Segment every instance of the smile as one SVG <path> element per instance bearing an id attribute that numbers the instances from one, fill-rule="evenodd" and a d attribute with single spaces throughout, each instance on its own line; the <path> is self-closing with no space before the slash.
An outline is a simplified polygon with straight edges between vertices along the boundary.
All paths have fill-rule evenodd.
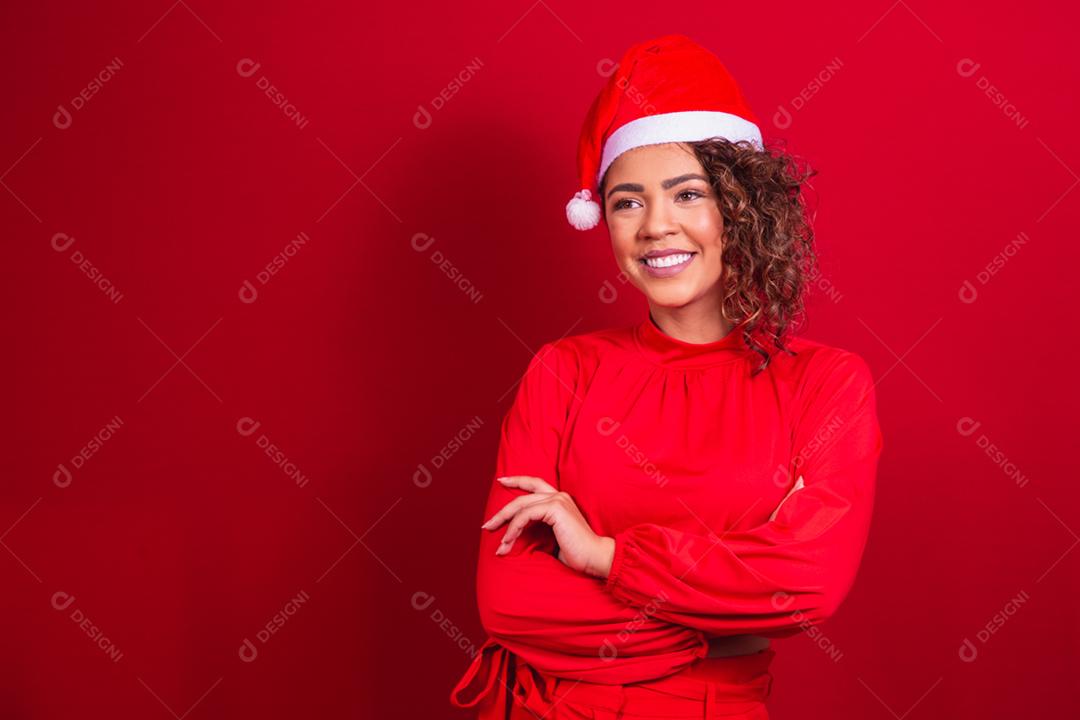
<path id="1" fill-rule="evenodd" d="M 691 264 L 694 257 L 697 253 L 678 253 L 656 258 L 642 258 L 640 261 L 648 274 L 654 277 L 670 277 L 679 273 Z"/>

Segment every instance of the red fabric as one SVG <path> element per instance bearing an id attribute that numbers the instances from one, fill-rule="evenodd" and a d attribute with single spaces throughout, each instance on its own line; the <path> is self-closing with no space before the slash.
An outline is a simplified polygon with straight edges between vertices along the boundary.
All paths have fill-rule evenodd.
<path id="1" fill-rule="evenodd" d="M 765 700 L 771 695 L 773 677 L 768 669 L 776 652 L 770 649 L 744 656 L 702 659 L 674 674 L 656 680 L 622 685 L 606 685 L 544 674 L 521 661 L 499 644 L 492 641 L 484 646 L 481 657 L 464 679 L 462 695 L 471 698 L 469 707 L 476 707 L 478 720 L 535 720 L 540 717 L 555 720 L 640 720 L 648 717 L 742 720 L 769 720 Z"/>
<path id="2" fill-rule="evenodd" d="M 795 634 L 832 616 L 849 590 L 862 555 L 872 511 L 877 460 L 883 446 L 870 370 L 859 355 L 798 337 L 788 341 L 794 357 L 773 348 L 768 368 L 752 376 L 764 358 L 746 345 L 740 326 L 716 343 L 687 344 L 665 334 L 648 318 L 638 325 L 573 336 L 545 344 L 531 360 L 502 424 L 497 461 L 483 521 L 523 491 L 493 481 L 502 475 L 534 475 L 571 494 L 595 533 L 615 538 L 615 558 L 608 579 L 588 577 L 560 563 L 550 526 L 532 522 L 507 556 L 494 555 L 506 527 L 481 533 L 476 589 L 481 622 L 490 637 L 450 697 L 459 708 L 483 705 L 518 682 L 502 652 L 543 675 L 615 686 L 653 680 L 685 670 L 706 654 L 708 637 L 747 633 L 776 638 Z M 804 485 L 788 495 L 800 476 Z"/>
<path id="3" fill-rule="evenodd" d="M 666 34 L 634 44 L 626 50 L 588 109 L 580 131 L 576 156 L 581 189 L 590 189 L 596 198 L 601 178 L 599 174 L 604 147 L 609 137 L 626 124 L 647 116 L 686 111 L 706 111 L 731 113 L 761 127 L 761 123 L 751 109 L 739 85 L 722 61 L 710 50 L 683 34 Z"/>

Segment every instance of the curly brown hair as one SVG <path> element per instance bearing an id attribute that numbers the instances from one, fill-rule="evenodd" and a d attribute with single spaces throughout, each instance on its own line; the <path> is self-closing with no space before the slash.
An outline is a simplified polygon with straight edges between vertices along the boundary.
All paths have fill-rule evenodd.
<path id="1" fill-rule="evenodd" d="M 724 224 L 724 245 L 722 253 L 723 316 L 735 325 L 746 320 L 744 335 L 747 345 L 765 358 L 754 374 L 765 370 L 772 356 L 755 335 L 771 339 L 776 348 L 791 355 L 797 354 L 784 345 L 789 331 L 799 326 L 804 318 L 804 296 L 817 259 L 813 245 L 814 235 L 802 186 L 818 172 L 787 151 L 782 140 L 767 142 L 762 150 L 745 140 L 733 142 L 719 137 L 688 144 L 705 170 L 716 193 Z M 604 196 L 606 173 L 599 187 L 600 197 Z"/>

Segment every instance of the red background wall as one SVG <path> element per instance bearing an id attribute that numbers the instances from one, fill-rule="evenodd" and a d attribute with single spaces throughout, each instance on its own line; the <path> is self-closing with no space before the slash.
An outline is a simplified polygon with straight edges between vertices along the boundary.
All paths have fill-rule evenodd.
<path id="1" fill-rule="evenodd" d="M 852 5 L 525 2 L 494 4 L 238 3 L 7 4 L 3 9 L 4 122 L 0 214 L 5 230 L 6 423 L 2 495 L 0 717 L 458 717 L 446 697 L 484 636 L 473 604 L 475 550 L 500 419 L 532 351 L 546 340 L 641 319 L 644 299 L 618 282 L 604 230 L 581 234 L 567 226 L 562 209 L 576 187 L 573 150 L 582 116 L 603 81 L 596 68 L 641 39 L 684 31 L 723 57 L 766 126 L 822 171 L 814 182 L 822 269 L 804 334 L 861 352 L 876 372 L 885 441 L 874 527 L 860 576 L 841 613 L 822 628 L 834 657 L 804 635 L 779 642 L 771 710 L 775 718 L 1017 717 L 1075 710 L 1080 512 L 1074 466 L 1076 229 L 1080 206 L 1074 13 L 1041 1 L 956 10 L 922 1 Z M 260 88 L 269 83 L 294 106 L 299 123 Z"/>

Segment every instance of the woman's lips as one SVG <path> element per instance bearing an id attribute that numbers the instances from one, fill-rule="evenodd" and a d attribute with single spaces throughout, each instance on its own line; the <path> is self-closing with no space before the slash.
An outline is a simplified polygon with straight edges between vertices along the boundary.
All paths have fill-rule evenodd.
<path id="1" fill-rule="evenodd" d="M 691 265 L 697 253 L 689 253 L 689 257 L 682 262 L 678 264 L 665 267 L 653 267 L 648 264 L 644 258 L 639 261 L 642 265 L 646 274 L 652 277 L 661 278 L 667 278 L 678 274 Z"/>

